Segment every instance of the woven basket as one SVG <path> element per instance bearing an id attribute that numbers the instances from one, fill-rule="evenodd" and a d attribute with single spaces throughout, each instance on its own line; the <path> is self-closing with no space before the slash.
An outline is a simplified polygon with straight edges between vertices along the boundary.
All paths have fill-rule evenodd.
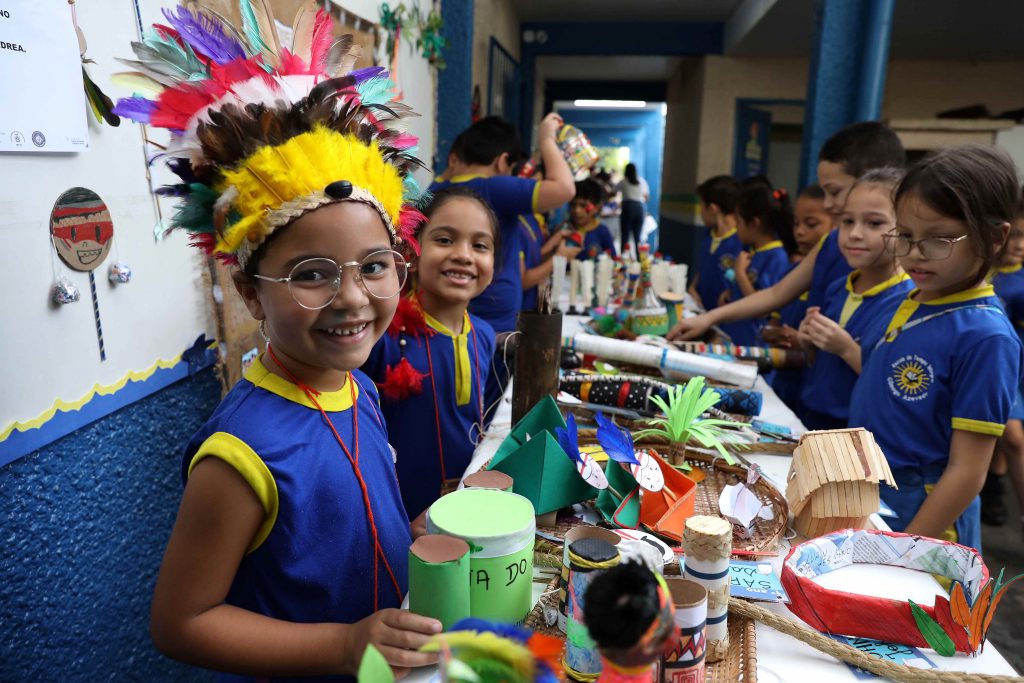
<path id="1" fill-rule="evenodd" d="M 734 614 L 730 614 L 728 623 L 730 648 L 726 657 L 719 662 L 705 664 L 705 683 L 757 683 L 757 653 L 755 623 L 750 619 Z M 557 609 L 558 595 L 558 576 L 549 583 L 545 593 L 527 616 L 525 626 L 533 631 L 564 640 L 565 636 L 558 628 L 556 624 L 548 625 L 544 617 L 545 606 Z"/>

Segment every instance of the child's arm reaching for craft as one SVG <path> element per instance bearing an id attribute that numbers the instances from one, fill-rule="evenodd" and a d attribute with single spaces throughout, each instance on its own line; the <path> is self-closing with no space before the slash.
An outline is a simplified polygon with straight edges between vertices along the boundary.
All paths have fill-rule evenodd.
<path id="1" fill-rule="evenodd" d="M 917 534 L 934 538 L 941 538 L 944 531 L 951 527 L 980 491 L 984 483 L 997 438 L 990 435 L 953 428 L 948 462 L 944 471 L 937 483 L 905 530 L 908 534 Z"/>
<path id="2" fill-rule="evenodd" d="M 355 624 L 325 623 L 292 623 L 262 615 L 224 603 L 240 563 L 264 518 L 264 510 L 255 493 L 233 467 L 215 457 L 207 457 L 196 465 L 190 475 L 154 591 L 150 628 L 156 648 L 173 658 L 207 668 L 256 675 L 317 675 L 355 673 L 367 642 L 373 642 L 393 667 L 402 668 L 432 664 L 437 657 L 414 651 L 442 629 L 438 621 L 394 609 L 382 610 Z"/>

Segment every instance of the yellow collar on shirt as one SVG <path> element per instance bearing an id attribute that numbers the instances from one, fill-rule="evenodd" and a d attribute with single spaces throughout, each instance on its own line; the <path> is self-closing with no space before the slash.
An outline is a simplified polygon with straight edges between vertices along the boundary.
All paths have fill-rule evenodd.
<path id="1" fill-rule="evenodd" d="M 752 253 L 759 253 L 767 251 L 778 248 L 783 248 L 783 243 L 779 240 L 774 240 L 760 247 L 752 249 Z"/>
<path id="2" fill-rule="evenodd" d="M 733 227 L 724 234 L 720 236 L 716 236 L 713 229 L 711 233 L 710 253 L 716 252 L 721 242 L 729 238 L 737 233 L 737 229 Z"/>
<path id="3" fill-rule="evenodd" d="M 316 406 L 311 402 L 305 392 L 291 381 L 270 372 L 262 361 L 263 353 L 253 361 L 253 363 L 243 377 L 256 386 L 293 402 L 315 410 Z M 349 388 L 348 383 L 353 381 L 351 373 L 347 373 L 346 382 L 337 391 L 323 392 L 316 396 L 317 400 L 325 411 L 336 412 L 347 410 L 352 407 L 352 393 Z M 358 383 L 355 387 L 355 395 L 358 396 Z"/>
<path id="4" fill-rule="evenodd" d="M 994 272 L 1000 274 L 1010 274 L 1021 270 L 1024 264 L 1017 264 L 1013 266 L 1000 267 L 994 268 Z"/>
<path id="5" fill-rule="evenodd" d="M 852 316 L 866 298 L 872 297 L 908 279 L 907 273 L 899 272 L 882 282 L 862 293 L 854 292 L 853 284 L 860 275 L 860 270 L 855 270 L 847 276 L 846 284 L 847 296 L 840 314 L 838 324 L 844 328 Z"/>
<path id="6" fill-rule="evenodd" d="M 462 329 L 461 333 L 456 334 L 424 310 L 424 319 L 428 326 L 440 333 L 452 339 L 455 362 L 455 378 L 457 405 L 467 405 L 471 399 L 472 380 L 471 376 L 472 370 L 468 347 L 468 338 L 472 328 L 468 313 L 464 312 Z"/>
<path id="7" fill-rule="evenodd" d="M 919 290 L 917 289 L 912 290 L 900 305 L 890 322 L 886 330 L 886 335 L 893 331 L 902 327 L 910 318 L 920 305 L 933 306 L 955 303 L 962 303 L 978 299 L 995 296 L 995 291 L 991 284 L 987 283 L 974 288 L 957 292 L 941 298 L 926 302 L 920 302 L 914 299 Z"/>

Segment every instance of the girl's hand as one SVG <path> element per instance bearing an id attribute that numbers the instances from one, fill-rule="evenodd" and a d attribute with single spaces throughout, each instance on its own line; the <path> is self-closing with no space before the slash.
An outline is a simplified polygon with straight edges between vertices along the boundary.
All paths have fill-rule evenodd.
<path id="1" fill-rule="evenodd" d="M 686 340 L 686 341 L 699 339 L 705 335 L 712 324 L 706 313 L 694 317 L 681 319 L 669 331 L 666 335 L 666 338 L 671 341 L 678 340 Z"/>
<path id="2" fill-rule="evenodd" d="M 850 334 L 835 322 L 815 309 L 814 311 L 809 310 L 804 322 L 801 326 L 801 331 L 805 333 L 813 345 L 817 348 L 842 357 L 857 345 Z"/>
<path id="3" fill-rule="evenodd" d="M 378 649 L 395 672 L 397 677 L 404 676 L 410 668 L 434 664 L 437 660 L 436 653 L 421 653 L 416 650 L 428 642 L 432 636 L 442 631 L 442 624 L 436 620 L 398 609 L 383 609 L 352 625 L 346 631 L 346 642 L 344 648 L 347 658 L 346 671 L 355 673 L 368 644 L 372 644 Z"/>
<path id="4" fill-rule="evenodd" d="M 746 273 L 750 265 L 752 257 L 750 252 L 744 249 L 737 253 L 734 263 L 734 270 L 737 274 L 741 272 Z"/>
<path id="5" fill-rule="evenodd" d="M 798 331 L 792 327 L 787 325 L 776 325 L 766 326 L 762 332 L 762 335 L 766 343 L 773 346 L 786 349 L 794 348 L 798 343 Z"/>
<path id="6" fill-rule="evenodd" d="M 582 247 L 569 244 L 563 242 L 558 245 L 555 254 L 564 257 L 569 260 L 573 259 L 582 251 Z"/>
<path id="7" fill-rule="evenodd" d="M 551 112 L 542 120 L 539 126 L 539 140 L 543 141 L 546 137 L 554 140 L 558 131 L 564 124 L 563 118 L 554 112 Z"/>

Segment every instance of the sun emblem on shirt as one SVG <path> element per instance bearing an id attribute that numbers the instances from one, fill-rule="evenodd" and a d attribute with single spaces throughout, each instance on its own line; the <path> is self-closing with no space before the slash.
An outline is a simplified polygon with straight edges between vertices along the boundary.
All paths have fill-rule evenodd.
<path id="1" fill-rule="evenodd" d="M 724 254 L 719 260 L 720 267 L 723 271 L 733 268 L 735 260 L 733 254 Z"/>
<path id="2" fill-rule="evenodd" d="M 891 366 L 892 372 L 888 380 L 889 389 L 896 396 L 907 401 L 916 402 L 924 399 L 928 394 L 930 387 L 934 380 L 934 372 L 930 363 L 915 354 L 908 354 L 896 360 Z"/>

